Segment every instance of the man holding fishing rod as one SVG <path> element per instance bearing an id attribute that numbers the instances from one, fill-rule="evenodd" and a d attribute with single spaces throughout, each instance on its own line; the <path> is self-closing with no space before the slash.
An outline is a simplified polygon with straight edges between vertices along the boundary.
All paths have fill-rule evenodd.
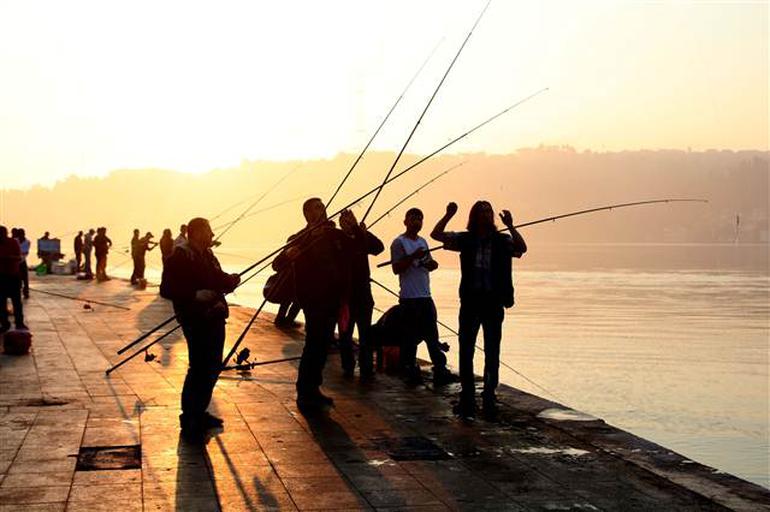
<path id="1" fill-rule="evenodd" d="M 477 201 L 470 210 L 466 232 L 445 232 L 447 224 L 458 210 L 457 203 L 451 202 L 447 205 L 445 214 L 438 222 L 430 234 L 432 238 L 443 243 L 445 249 L 460 253 L 461 270 L 459 323 L 460 367 L 461 393 L 459 402 L 455 409 L 457 415 L 466 419 L 475 417 L 475 395 L 473 361 L 476 339 L 480 326 L 484 331 L 484 348 L 485 358 L 483 379 L 484 385 L 482 396 L 484 415 L 491 420 L 497 416 L 497 409 L 495 391 L 498 384 L 499 358 L 504 309 L 513 306 L 512 257 L 520 258 L 527 250 L 527 245 L 514 226 L 511 213 L 505 209 L 499 217 L 511 234 L 499 233 L 494 221 L 494 212 L 490 203 L 486 201 Z"/>
<path id="2" fill-rule="evenodd" d="M 333 405 L 333 399 L 323 394 L 320 389 L 323 379 L 322 373 L 326 362 L 328 346 L 332 343 L 336 324 L 340 319 L 340 332 L 346 331 L 349 319 L 341 316 L 342 306 L 350 301 L 351 293 L 351 260 L 356 248 L 355 239 L 348 236 L 328 219 L 325 205 L 320 198 L 309 198 L 303 205 L 303 214 L 308 225 L 291 240 L 297 240 L 274 259 L 273 267 L 277 272 L 286 271 L 289 266 L 293 268 L 296 286 L 296 294 L 305 316 L 305 344 L 300 362 L 296 385 L 298 406 L 304 410 L 317 410 Z M 358 224 L 351 210 L 343 210 L 340 216 L 340 224 Z"/>
<path id="3" fill-rule="evenodd" d="M 162 297 L 172 300 L 177 320 L 181 326 L 188 345 L 189 365 L 182 390 L 180 424 L 184 438 L 193 443 L 203 443 L 207 429 L 222 426 L 222 420 L 208 413 L 207 409 L 222 366 L 226 318 L 230 315 L 224 294 L 232 292 L 240 281 L 240 275 L 225 273 L 211 250 L 213 243 L 213 233 L 208 221 L 203 218 L 194 218 L 187 225 L 187 242 L 177 246 L 164 266 L 160 291 Z"/>

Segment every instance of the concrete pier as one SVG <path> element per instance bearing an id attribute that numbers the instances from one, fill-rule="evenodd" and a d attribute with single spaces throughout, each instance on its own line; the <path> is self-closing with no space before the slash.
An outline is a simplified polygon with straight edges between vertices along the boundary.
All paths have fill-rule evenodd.
<path id="1" fill-rule="evenodd" d="M 33 352 L 27 356 L 0 356 L 0 511 L 111 511 L 404 510 L 416 511 L 643 510 L 770 510 L 770 491 L 696 462 L 568 407 L 501 385 L 501 421 L 461 423 L 450 412 L 458 388 L 406 387 L 399 379 L 382 374 L 365 384 L 343 378 L 337 353 L 328 355 L 324 389 L 335 398 L 335 407 L 326 415 L 305 417 L 293 403 L 297 362 L 261 366 L 244 375 L 232 372 L 223 375 L 215 392 L 212 411 L 226 420 L 224 430 L 213 432 L 204 448 L 180 441 L 178 425 L 180 391 L 187 365 L 185 344 L 179 332 L 153 347 L 154 360 L 145 363 L 142 355 L 107 377 L 104 370 L 122 358 L 115 351 L 171 315 L 171 304 L 158 296 L 156 287 L 138 292 L 121 279 L 102 283 L 76 281 L 70 277 L 32 278 L 32 296 L 26 303 L 27 322 L 33 334 Z M 258 362 L 301 354 L 303 332 L 276 330 L 268 314 L 256 321 L 245 343 Z M 228 326 L 228 348 L 253 311 L 233 306 Z M 41 292 L 46 291 L 102 302 L 91 304 Z"/>

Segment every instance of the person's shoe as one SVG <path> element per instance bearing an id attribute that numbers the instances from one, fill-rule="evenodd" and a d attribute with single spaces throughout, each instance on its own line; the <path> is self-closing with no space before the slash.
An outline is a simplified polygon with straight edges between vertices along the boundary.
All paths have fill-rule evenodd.
<path id="1" fill-rule="evenodd" d="M 484 397 L 483 399 L 482 410 L 484 418 L 489 421 L 494 421 L 498 418 L 499 410 L 496 399 L 494 396 L 490 398 Z"/>
<path id="2" fill-rule="evenodd" d="M 459 382 L 459 377 L 453 374 L 447 369 L 443 369 L 438 371 L 434 370 L 433 378 L 433 382 L 434 386 L 442 386 L 450 384 Z"/>
<path id="3" fill-rule="evenodd" d="M 476 406 L 475 402 L 467 401 L 461 399 L 460 402 L 453 407 L 453 413 L 460 418 L 464 420 L 471 420 L 475 419 L 476 410 Z"/>
<path id="4" fill-rule="evenodd" d="M 208 428 L 219 428 L 223 427 L 224 423 L 223 419 L 215 416 L 207 412 L 204 412 L 203 421 L 204 425 Z"/>
<path id="5" fill-rule="evenodd" d="M 334 400 L 330 397 L 323 394 L 319 391 L 309 393 L 299 393 L 296 400 L 297 406 L 301 409 L 320 409 L 333 406 Z"/>
<path id="6" fill-rule="evenodd" d="M 181 435 L 184 441 L 192 445 L 201 445 L 205 444 L 206 438 L 206 433 L 205 429 L 198 427 L 189 427 L 181 429 Z"/>

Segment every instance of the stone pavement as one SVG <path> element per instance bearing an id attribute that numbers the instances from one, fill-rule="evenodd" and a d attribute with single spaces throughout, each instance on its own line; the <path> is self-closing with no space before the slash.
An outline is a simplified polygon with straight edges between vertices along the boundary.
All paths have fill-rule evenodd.
<path id="1" fill-rule="evenodd" d="M 171 314 L 170 304 L 157 296 L 155 287 L 138 292 L 119 279 L 100 284 L 50 276 L 34 280 L 31 287 L 121 305 L 128 310 L 97 304 L 86 310 L 83 303 L 34 291 L 25 308 L 35 347 L 29 357 L 0 356 L 0 511 L 67 511 L 364 510 L 410 510 L 427 512 L 449 510 L 770 510 L 770 491 L 701 465 L 591 417 L 507 386 L 501 389 L 502 421 L 462 424 L 451 415 L 451 402 L 458 389 L 406 388 L 400 380 L 382 374 L 366 386 L 342 377 L 337 353 L 329 355 L 324 389 L 335 398 L 335 407 L 326 415 L 304 417 L 293 404 L 296 362 L 261 366 L 244 376 L 229 372 L 219 381 L 212 410 L 225 419 L 225 428 L 212 436 L 203 448 L 181 442 L 178 431 L 179 393 L 186 369 L 186 347 L 178 334 L 150 349 L 158 357 L 147 363 L 141 356 L 107 377 L 103 371 L 120 359 L 115 351 Z M 303 333 L 278 331 L 267 316 L 256 322 L 246 343 L 258 361 L 300 354 Z M 126 469 L 87 470 L 78 464 L 78 454 L 90 447 L 118 447 L 140 445 L 141 456 L 121 462 Z M 233 341 L 252 311 L 233 306 L 227 340 Z"/>

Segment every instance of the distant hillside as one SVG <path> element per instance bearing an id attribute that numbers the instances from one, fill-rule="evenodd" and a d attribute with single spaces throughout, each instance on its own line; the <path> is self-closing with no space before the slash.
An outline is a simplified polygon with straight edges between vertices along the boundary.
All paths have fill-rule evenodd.
<path id="1" fill-rule="evenodd" d="M 462 210 L 450 228 L 463 229 L 468 207 L 478 198 L 488 198 L 496 208 L 510 207 L 517 221 L 522 222 L 568 211 L 607 204 L 664 197 L 692 197 L 709 199 L 709 204 L 657 206 L 603 213 L 530 228 L 527 238 L 539 242 L 732 242 L 736 235 L 736 216 L 740 215 L 740 242 L 768 242 L 768 151 L 630 151 L 607 153 L 577 152 L 569 148 L 536 148 L 505 155 L 470 154 L 436 157 L 387 188 L 374 208 L 370 221 L 410 191 L 444 169 L 461 162 L 466 163 L 419 194 L 374 229 L 386 240 L 400 231 L 403 213 L 408 206 L 421 206 L 426 214 L 426 232 L 441 214 L 448 199 L 458 201 Z M 211 217 L 240 201 L 247 200 L 212 222 L 215 226 L 240 214 L 257 197 L 296 169 L 254 208 L 254 212 L 290 199 L 294 200 L 259 215 L 248 217 L 225 236 L 225 247 L 269 247 L 302 226 L 300 199 L 314 195 L 327 199 L 354 159 L 354 155 L 339 155 L 333 159 L 301 162 L 272 162 L 246 161 L 236 168 L 215 170 L 195 176 L 161 169 L 119 170 L 104 178 L 70 178 L 51 187 L 4 191 L 2 224 L 25 227 L 33 239 L 45 230 L 70 239 L 74 230 L 106 225 L 116 243 L 127 244 L 133 227 L 152 231 L 158 238 L 165 226 L 176 232 L 178 225 L 196 214 Z M 367 155 L 331 208 L 339 207 L 357 194 L 378 184 L 394 156 L 388 152 Z M 419 158 L 409 154 L 397 170 Z M 368 202 L 355 211 L 360 216 Z"/>

